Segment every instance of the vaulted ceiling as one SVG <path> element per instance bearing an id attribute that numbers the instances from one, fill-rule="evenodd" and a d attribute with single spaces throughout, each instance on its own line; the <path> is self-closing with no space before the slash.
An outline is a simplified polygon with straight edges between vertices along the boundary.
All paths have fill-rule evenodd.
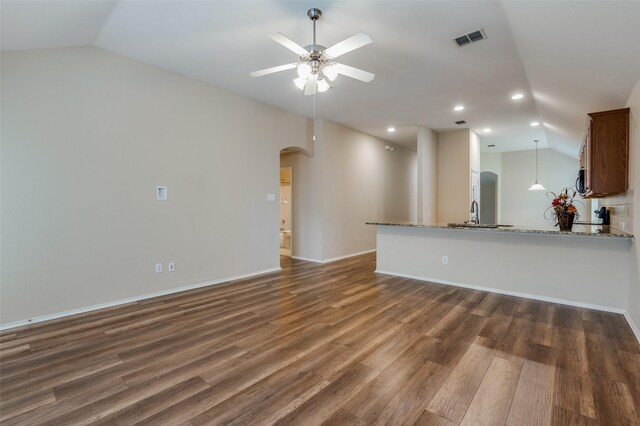
<path id="1" fill-rule="evenodd" d="M 540 147 L 549 147 L 575 157 L 586 128 L 586 113 L 622 107 L 640 76 L 640 1 L 313 1 L 51 1 L 3 0 L 1 4 L 1 45 L 3 50 L 50 48 L 94 45 L 205 82 L 302 115 L 312 116 L 312 101 L 293 86 L 294 70 L 252 79 L 250 71 L 296 61 L 295 55 L 266 37 L 280 31 L 303 46 L 311 43 L 312 27 L 305 11 L 318 6 L 324 13 L 317 26 L 318 43 L 329 46 L 363 30 L 372 36 L 374 43 L 340 57 L 343 63 L 376 73 L 375 81 L 366 84 L 340 75 L 329 92 L 316 95 L 317 115 L 397 143 L 415 147 L 417 125 L 443 131 L 459 128 L 453 121 L 462 120 L 480 136 L 484 151 L 492 143 L 497 151 L 533 149 L 533 139 L 541 139 Z M 488 39 L 460 48 L 452 41 L 453 37 L 481 28 L 485 30 Z M 524 100 L 511 101 L 511 94 L 524 93 Z M 457 104 L 466 106 L 463 112 L 452 111 Z M 386 131 L 390 125 L 398 129 L 393 135 Z M 535 128 L 529 125 L 535 121 L 543 124 Z"/>

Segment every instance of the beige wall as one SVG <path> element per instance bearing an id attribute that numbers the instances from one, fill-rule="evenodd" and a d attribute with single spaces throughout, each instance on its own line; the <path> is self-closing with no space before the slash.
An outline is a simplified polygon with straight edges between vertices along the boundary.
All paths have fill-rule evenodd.
<path id="1" fill-rule="evenodd" d="M 469 219 L 470 202 L 471 198 L 470 185 L 471 152 L 470 147 L 470 131 L 466 129 L 440 133 L 438 148 L 439 167 L 438 172 L 438 221 L 443 223 L 454 222 L 462 222 Z"/>
<path id="2" fill-rule="evenodd" d="M 502 153 L 501 173 L 502 171 L 501 223 L 541 229 L 552 229 L 554 224 L 552 220 L 546 220 L 543 216 L 551 201 L 547 195 L 548 191 L 559 193 L 563 188 L 575 186 L 578 168 L 577 160 L 550 149 L 540 149 L 538 153 L 539 157 L 539 181 L 545 187 L 547 191 L 529 191 L 528 188 L 535 182 L 535 150 Z M 590 221 L 591 204 L 589 200 L 581 200 L 578 195 L 575 199 L 581 201 L 576 203 L 581 220 Z"/>
<path id="3" fill-rule="evenodd" d="M 498 175 L 502 174 L 501 173 L 502 161 L 502 153 L 494 153 L 483 152 L 481 155 L 481 171 L 490 171 Z"/>
<path id="4" fill-rule="evenodd" d="M 2 77 L 1 182 L 2 206 L 1 313 L 0 322 L 5 323 L 249 273 L 278 268 L 278 202 L 267 202 L 267 193 L 278 194 L 279 149 L 297 145 L 311 150 L 307 119 L 94 47 L 2 53 Z M 169 186 L 169 200 L 161 203 L 154 198 L 157 185 Z M 154 274 L 154 264 L 163 261 L 165 273 Z M 166 273 L 166 262 L 175 261 L 176 272 Z"/>
<path id="5" fill-rule="evenodd" d="M 481 163 L 480 142 L 478 136 L 474 132 L 470 131 L 470 143 L 469 147 L 470 163 L 470 169 L 475 171 L 480 172 L 481 168 Z M 469 198 L 470 202 L 473 198 Z"/>
<path id="6" fill-rule="evenodd" d="M 5 323 L 82 308 L 273 269 L 279 267 L 279 166 L 293 166 L 294 254 L 319 261 L 375 249 L 375 229 L 364 222 L 380 220 L 416 220 L 416 153 L 396 145 L 395 152 L 386 151 L 382 140 L 325 120 L 317 120 L 317 142 L 313 143 L 307 119 L 94 47 L 2 53 L 2 80 L 2 314 L 0 322 Z M 154 274 L 155 263 L 176 262 L 176 272 Z M 169 201 L 161 202 L 154 200 L 157 185 L 169 186 Z M 281 148 L 298 146 L 307 152 L 278 158 Z M 266 201 L 269 193 L 276 194 L 273 202 Z"/>
<path id="7" fill-rule="evenodd" d="M 418 127 L 417 132 L 417 212 L 416 217 L 418 222 L 428 224 L 434 224 L 438 223 L 438 170 L 439 172 L 438 157 L 439 135 L 435 131 L 422 127 Z"/>
<path id="8" fill-rule="evenodd" d="M 410 221 L 415 207 L 415 183 L 416 153 L 399 146 L 394 146 L 395 152 L 385 150 L 385 141 L 329 121 L 323 121 L 322 133 L 316 144 L 322 144 L 323 164 L 323 260 L 376 249 L 375 228 L 364 223 L 368 221 L 389 220 Z"/>
<path id="9" fill-rule="evenodd" d="M 636 235 L 640 230 L 640 124 L 640 80 L 636 85 L 629 99 L 627 104 L 631 109 L 631 115 L 630 136 L 631 140 L 630 161 L 631 168 L 630 175 L 630 180 L 634 196 L 634 231 Z M 630 267 L 630 285 L 627 310 L 629 317 L 633 323 L 636 335 L 640 341 L 640 251 L 638 248 L 638 238 L 636 237 L 635 243 L 632 249 L 632 261 Z"/>
<path id="10" fill-rule="evenodd" d="M 375 249 L 375 229 L 364 222 L 380 220 L 416 220 L 416 153 L 396 145 L 395 152 L 386 151 L 382 140 L 325 120 L 317 120 L 317 142 L 312 143 L 308 120 L 210 86 L 95 48 L 77 48 L 3 53 L 2 60 L 2 314 L 0 322 L 5 323 L 82 308 L 276 268 L 279 264 L 279 166 L 293 166 L 294 255 L 320 261 Z M 154 274 L 155 263 L 176 262 L 176 272 Z M 169 201 L 161 202 L 154 200 L 157 185 L 169 186 Z M 306 151 L 278 159 L 280 148 L 299 147 Z M 275 194 L 276 202 L 266 201 L 269 193 Z"/>

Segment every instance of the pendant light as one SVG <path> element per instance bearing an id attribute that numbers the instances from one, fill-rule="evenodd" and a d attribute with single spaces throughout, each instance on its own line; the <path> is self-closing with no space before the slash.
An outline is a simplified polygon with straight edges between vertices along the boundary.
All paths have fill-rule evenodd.
<path id="1" fill-rule="evenodd" d="M 536 178 L 535 183 L 528 190 L 532 191 L 546 190 L 546 188 L 538 182 L 538 144 L 539 140 L 533 140 L 536 144 L 536 149 L 535 147 L 536 153 Z"/>

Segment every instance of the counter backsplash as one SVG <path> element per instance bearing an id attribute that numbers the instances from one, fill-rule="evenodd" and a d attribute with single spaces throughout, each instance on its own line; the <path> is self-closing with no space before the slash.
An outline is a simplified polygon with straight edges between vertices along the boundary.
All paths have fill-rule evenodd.
<path id="1" fill-rule="evenodd" d="M 611 226 L 615 227 L 625 232 L 634 234 L 634 190 L 630 189 L 625 193 L 598 199 L 598 205 L 601 207 L 605 206 L 610 210 L 611 220 Z"/>

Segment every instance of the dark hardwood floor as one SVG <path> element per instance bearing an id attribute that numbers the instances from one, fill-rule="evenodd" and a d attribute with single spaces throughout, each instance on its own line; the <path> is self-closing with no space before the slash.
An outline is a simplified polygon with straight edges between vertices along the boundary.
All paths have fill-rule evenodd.
<path id="1" fill-rule="evenodd" d="M 282 258 L 284 271 L 2 332 L 0 336 L 0 415 L 2 424 L 138 424 L 161 425 L 246 424 L 417 425 L 640 425 L 640 347 L 623 317 L 619 315 L 374 274 L 376 256 L 371 254 L 322 265 Z"/>

